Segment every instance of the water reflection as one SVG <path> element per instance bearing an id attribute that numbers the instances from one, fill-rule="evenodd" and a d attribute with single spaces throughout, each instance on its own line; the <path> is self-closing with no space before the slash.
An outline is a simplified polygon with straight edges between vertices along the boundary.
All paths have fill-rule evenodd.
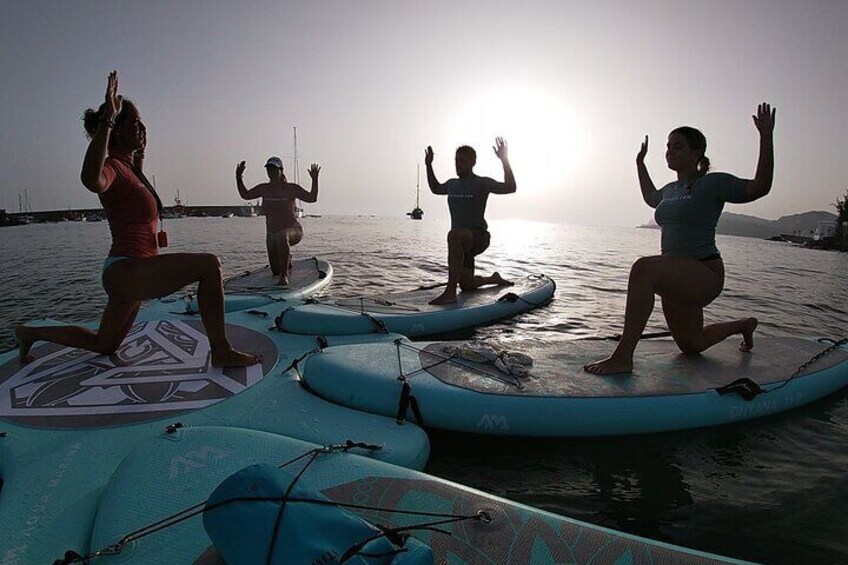
<path id="1" fill-rule="evenodd" d="M 793 412 L 742 425 L 654 436 L 587 440 L 501 440 L 441 432 L 432 434 L 431 472 L 463 484 L 586 521 L 695 548 L 771 563 L 844 563 L 848 554 L 848 523 L 843 512 L 848 503 L 848 392 Z M 508 278 L 543 271 L 558 282 L 556 298 L 544 308 L 493 325 L 448 336 L 455 339 L 532 337 L 549 342 L 620 333 L 629 267 L 638 256 L 657 253 L 659 233 L 653 230 L 584 227 L 492 220 L 493 246 L 477 261 L 484 270 L 498 270 Z M 760 317 L 760 335 L 848 336 L 848 255 L 809 250 L 778 243 L 722 236 L 717 239 L 728 269 L 726 292 L 704 312 L 708 323 L 750 312 Z M 106 223 L 70 223 L 3 228 L 0 240 L 0 344 L 10 346 L 13 322 L 41 317 L 95 322 L 106 300 L 99 282 L 99 268 L 110 242 Z M 406 290 L 444 280 L 446 216 L 439 221 L 434 214 L 417 223 L 398 218 L 329 217 L 304 219 L 306 236 L 295 252 L 298 257 L 318 255 L 333 263 L 336 277 L 326 293 L 335 297 L 354 297 L 364 290 Z M 188 218 L 169 222 L 170 250 L 219 253 L 226 274 L 235 274 L 264 263 L 264 218 Z M 648 331 L 666 330 L 659 307 L 649 321 Z"/>

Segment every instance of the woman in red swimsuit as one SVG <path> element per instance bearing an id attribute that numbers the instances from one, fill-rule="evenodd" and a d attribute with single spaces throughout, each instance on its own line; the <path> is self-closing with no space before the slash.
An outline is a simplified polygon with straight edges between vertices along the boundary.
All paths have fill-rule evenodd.
<path id="1" fill-rule="evenodd" d="M 249 366 L 261 360 L 256 356 L 235 350 L 228 341 L 224 323 L 222 272 L 217 256 L 204 253 L 159 254 L 157 232 L 161 202 L 141 171 L 146 140 L 146 130 L 135 105 L 117 94 L 118 84 L 117 74 L 113 71 L 109 76 L 104 105 L 97 111 L 87 110 L 84 117 L 85 129 L 91 140 L 82 165 L 81 180 L 84 186 L 98 195 L 106 213 L 113 241 L 109 254 L 104 264 L 102 280 L 108 301 L 97 332 L 77 326 L 30 327 L 19 326 L 15 329 L 21 363 L 32 361 L 30 350 L 35 341 L 46 341 L 104 354 L 114 353 L 130 330 L 143 301 L 166 296 L 197 281 L 200 314 L 210 342 L 212 365 L 219 367 Z"/>

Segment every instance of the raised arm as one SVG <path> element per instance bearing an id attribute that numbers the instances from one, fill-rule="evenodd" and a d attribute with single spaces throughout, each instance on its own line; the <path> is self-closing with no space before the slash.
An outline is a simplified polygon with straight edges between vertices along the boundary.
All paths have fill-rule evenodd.
<path id="1" fill-rule="evenodd" d="M 751 202 L 762 197 L 770 192 L 773 180 L 774 162 L 773 132 L 775 124 L 776 108 L 771 108 L 770 104 L 764 102 L 758 106 L 757 114 L 752 116 L 755 125 L 760 134 L 760 143 L 758 163 L 754 179 L 749 182 L 746 188 L 746 193 Z"/>
<path id="2" fill-rule="evenodd" d="M 431 146 L 428 146 L 425 152 L 425 165 L 427 174 L 428 186 L 433 194 L 443 195 L 447 194 L 447 190 L 437 180 L 432 167 L 434 157 L 434 153 Z"/>
<path id="3" fill-rule="evenodd" d="M 314 163 L 310 167 L 308 171 L 311 178 L 311 190 L 308 192 L 300 186 L 294 184 L 288 185 L 295 187 L 296 192 L 298 193 L 296 197 L 304 202 L 313 203 L 317 201 L 318 195 L 318 178 L 321 167 Z"/>
<path id="4" fill-rule="evenodd" d="M 638 153 L 636 159 L 637 170 L 639 183 L 643 199 L 647 205 L 653 208 L 657 207 L 661 199 L 660 193 L 656 188 L 651 179 L 647 169 L 644 163 L 644 159 L 648 150 L 649 139 L 647 134 Z"/>
<path id="5" fill-rule="evenodd" d="M 516 192 L 516 183 L 513 172 L 508 160 L 508 149 L 506 141 L 502 138 L 498 137 L 496 140 L 496 145 L 492 147 L 496 155 L 501 161 L 503 166 L 505 179 L 503 183 L 497 183 L 491 190 L 492 193 L 501 194 L 507 194 Z"/>
<path id="6" fill-rule="evenodd" d="M 122 104 L 122 97 L 117 94 L 118 80 L 116 71 L 112 71 L 109 75 L 106 89 L 104 113 L 100 118 L 97 129 L 92 137 L 84 158 L 80 176 L 81 182 L 86 188 L 95 193 L 102 193 L 109 188 L 111 181 L 104 173 L 104 168 L 111 129 L 115 126 L 114 119 L 120 112 Z"/>
<path id="7" fill-rule="evenodd" d="M 250 200 L 258 198 L 262 196 L 262 189 L 266 184 L 260 184 L 249 190 L 245 186 L 243 180 L 243 173 L 246 167 L 246 161 L 242 161 L 237 165 L 235 173 L 237 189 L 241 197 L 246 200 Z"/>

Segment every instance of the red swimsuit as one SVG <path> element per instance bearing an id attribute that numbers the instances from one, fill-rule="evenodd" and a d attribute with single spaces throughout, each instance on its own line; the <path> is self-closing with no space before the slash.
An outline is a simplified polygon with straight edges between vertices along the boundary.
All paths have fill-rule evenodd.
<path id="1" fill-rule="evenodd" d="M 113 240 L 109 255 L 136 258 L 154 257 L 158 252 L 157 238 L 156 234 L 159 217 L 156 198 L 135 173 L 129 162 L 107 156 L 103 169 L 103 174 L 106 178 L 109 189 L 99 194 L 99 199 L 105 210 Z"/>

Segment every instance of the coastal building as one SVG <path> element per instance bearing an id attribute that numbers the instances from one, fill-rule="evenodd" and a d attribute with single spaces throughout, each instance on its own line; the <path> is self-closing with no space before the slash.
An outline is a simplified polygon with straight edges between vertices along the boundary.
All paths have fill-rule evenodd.
<path id="1" fill-rule="evenodd" d="M 836 234 L 837 221 L 819 221 L 812 238 L 816 241 L 832 237 Z"/>

